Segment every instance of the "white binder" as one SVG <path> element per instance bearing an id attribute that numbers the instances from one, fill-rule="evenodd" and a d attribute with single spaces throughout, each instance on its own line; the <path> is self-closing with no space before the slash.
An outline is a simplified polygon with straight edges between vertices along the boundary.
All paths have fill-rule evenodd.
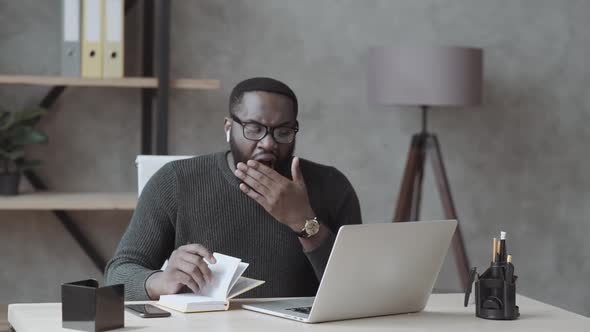
<path id="1" fill-rule="evenodd" d="M 80 77 L 81 71 L 81 49 L 80 36 L 81 28 L 80 24 L 81 20 L 81 0 L 62 0 L 62 34 L 61 69 L 62 76 L 75 77 Z"/>

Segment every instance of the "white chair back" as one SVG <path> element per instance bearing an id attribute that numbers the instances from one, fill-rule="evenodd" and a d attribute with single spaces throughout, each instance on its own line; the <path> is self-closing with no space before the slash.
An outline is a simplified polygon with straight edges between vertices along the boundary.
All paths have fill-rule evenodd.
<path id="1" fill-rule="evenodd" d="M 152 176 L 163 166 L 167 163 L 175 160 L 192 158 L 194 156 L 187 156 L 155 155 L 138 155 L 136 159 L 136 163 L 138 179 L 138 196 L 140 195 L 145 185 Z"/>

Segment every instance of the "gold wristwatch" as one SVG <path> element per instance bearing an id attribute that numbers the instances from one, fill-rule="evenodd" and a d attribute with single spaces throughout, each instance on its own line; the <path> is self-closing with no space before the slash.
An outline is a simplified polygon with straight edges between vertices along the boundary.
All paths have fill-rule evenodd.
<path id="1" fill-rule="evenodd" d="M 299 237 L 307 239 L 311 238 L 313 236 L 319 232 L 320 224 L 316 216 L 312 219 L 309 219 L 305 221 L 305 225 L 301 231 L 296 233 Z"/>

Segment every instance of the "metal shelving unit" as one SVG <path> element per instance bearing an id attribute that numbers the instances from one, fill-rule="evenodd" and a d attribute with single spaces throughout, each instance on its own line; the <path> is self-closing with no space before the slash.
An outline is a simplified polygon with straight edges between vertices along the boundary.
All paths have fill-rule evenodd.
<path id="1" fill-rule="evenodd" d="M 217 80 L 205 79 L 171 79 L 169 74 L 170 48 L 170 8 L 172 0 L 143 0 L 142 35 L 142 77 L 127 77 L 119 79 L 95 79 L 52 76 L 0 75 L 0 84 L 11 85 L 39 85 L 52 87 L 41 101 L 40 106 L 49 109 L 69 86 L 84 87 L 102 87 L 135 88 L 141 89 L 141 131 L 140 154 L 153 154 L 164 155 L 168 154 L 168 130 L 169 92 L 170 88 L 209 90 L 219 89 L 221 83 Z M 133 210 L 137 201 L 135 193 L 59 193 L 51 192 L 43 180 L 34 171 L 26 171 L 25 176 L 37 192 L 16 197 L 0 198 L 0 210 L 49 210 L 55 215 L 100 271 L 104 271 L 106 260 L 102 258 L 68 213 L 67 210 L 99 210 L 110 209 Z M 137 7 L 137 0 L 126 0 L 125 14 Z"/>

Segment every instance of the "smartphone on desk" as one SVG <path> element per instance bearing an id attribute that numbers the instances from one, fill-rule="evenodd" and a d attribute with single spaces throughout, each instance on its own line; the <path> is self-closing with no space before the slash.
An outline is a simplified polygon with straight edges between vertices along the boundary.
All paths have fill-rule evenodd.
<path id="1" fill-rule="evenodd" d="M 144 318 L 168 317 L 171 315 L 170 312 L 166 311 L 155 306 L 150 304 L 129 304 L 124 306 L 134 314 Z"/>

